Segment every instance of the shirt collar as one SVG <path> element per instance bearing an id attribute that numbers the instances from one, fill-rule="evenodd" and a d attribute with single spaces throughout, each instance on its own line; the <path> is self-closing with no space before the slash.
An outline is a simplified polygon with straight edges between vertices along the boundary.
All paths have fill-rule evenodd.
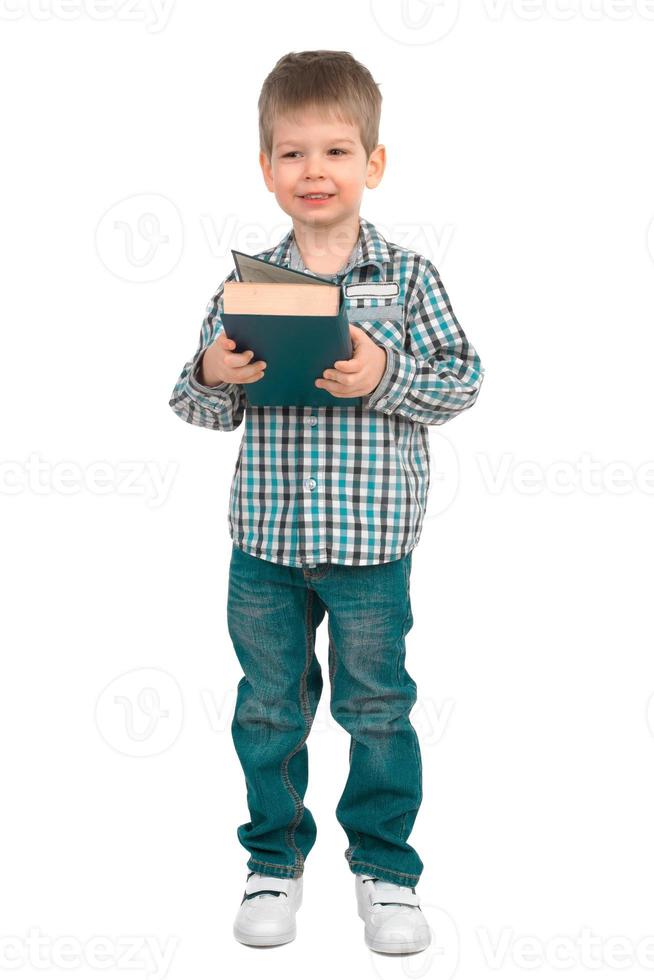
<path id="1" fill-rule="evenodd" d="M 355 268 L 371 265 L 377 266 L 381 273 L 384 274 L 384 263 L 391 261 L 391 254 L 386 240 L 377 230 L 373 224 L 360 216 L 359 220 L 360 228 L 358 240 L 348 260 L 335 275 L 345 275 Z M 291 229 L 275 248 L 270 256 L 269 261 L 300 271 L 304 272 L 304 265 L 296 243 L 293 229 Z"/>

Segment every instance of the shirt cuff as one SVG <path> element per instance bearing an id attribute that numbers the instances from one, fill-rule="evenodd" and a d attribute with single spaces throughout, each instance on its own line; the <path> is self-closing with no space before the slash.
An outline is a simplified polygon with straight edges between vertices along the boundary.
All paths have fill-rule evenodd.
<path id="1" fill-rule="evenodd" d="M 411 385 L 416 372 L 416 362 L 413 356 L 403 351 L 388 347 L 386 351 L 387 357 L 386 369 L 377 387 L 368 395 L 363 397 L 363 407 L 382 411 L 387 414 L 391 414 L 402 402 Z"/>

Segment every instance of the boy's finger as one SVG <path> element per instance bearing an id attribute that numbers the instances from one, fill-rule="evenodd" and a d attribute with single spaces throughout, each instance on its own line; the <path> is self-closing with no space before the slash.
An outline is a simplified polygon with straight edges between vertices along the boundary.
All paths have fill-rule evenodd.
<path id="1" fill-rule="evenodd" d="M 334 368 L 346 372 L 355 372 L 359 370 L 360 366 L 352 359 L 348 360 L 342 360 L 334 362 Z"/>
<path id="2" fill-rule="evenodd" d="M 323 373 L 323 379 L 325 379 L 347 384 L 354 383 L 352 372 L 341 371 L 332 369 L 326 369 Z"/>
<path id="3" fill-rule="evenodd" d="M 247 373 L 245 373 L 243 377 L 239 378 L 240 383 L 245 383 L 261 379 L 265 373 L 263 369 L 258 369 L 260 368 L 252 365 L 252 370 L 248 369 Z"/>
<path id="4" fill-rule="evenodd" d="M 225 363 L 229 366 L 239 366 L 248 364 L 248 363 L 253 356 L 253 351 L 249 350 L 248 351 L 235 353 L 227 353 L 225 356 Z"/>
<path id="5" fill-rule="evenodd" d="M 315 387 L 324 389 L 334 396 L 347 397 L 353 397 L 353 391 L 351 387 L 340 384 L 336 381 L 332 380 L 327 381 L 326 379 L 322 378 L 316 380 Z"/>
<path id="6" fill-rule="evenodd" d="M 235 370 L 240 373 L 248 376 L 253 373 L 257 374 L 256 373 L 266 368 L 266 362 L 260 361 L 255 362 L 238 367 Z"/>

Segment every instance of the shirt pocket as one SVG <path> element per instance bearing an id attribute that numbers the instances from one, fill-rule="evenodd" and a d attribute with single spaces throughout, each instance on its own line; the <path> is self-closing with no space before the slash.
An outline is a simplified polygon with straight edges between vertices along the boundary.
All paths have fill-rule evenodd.
<path id="1" fill-rule="evenodd" d="M 377 344 L 393 348 L 404 349 L 405 340 L 404 305 L 398 302 L 397 297 L 387 298 L 376 298 L 365 297 L 356 301 L 349 300 L 347 307 L 347 313 L 349 322 L 365 331 Z"/>

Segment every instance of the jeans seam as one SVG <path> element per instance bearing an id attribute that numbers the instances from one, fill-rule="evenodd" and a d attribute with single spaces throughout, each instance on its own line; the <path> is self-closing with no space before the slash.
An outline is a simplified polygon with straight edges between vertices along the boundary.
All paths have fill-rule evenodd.
<path id="1" fill-rule="evenodd" d="M 414 753 L 418 762 L 419 779 L 418 790 L 419 788 L 418 808 L 423 801 L 423 779 L 422 762 L 418 732 L 414 729 L 414 736 L 413 740 L 414 746 Z M 406 583 L 407 593 L 407 616 L 404 626 L 405 628 L 408 621 L 411 610 L 410 595 L 410 577 L 412 556 L 412 552 L 409 552 L 405 566 Z M 404 832 L 404 828 L 407 814 L 405 812 L 402 828 L 402 835 Z M 410 726 L 413 728 L 410 721 L 407 717 Z"/>
<path id="2" fill-rule="evenodd" d="M 333 694 L 333 681 L 337 667 L 337 658 L 336 645 L 331 630 L 331 624 L 328 620 L 329 649 L 331 656 L 330 675 L 330 685 L 332 689 L 331 693 Z M 345 857 L 349 864 L 353 852 L 361 843 L 361 836 L 358 830 L 355 829 L 356 839 L 355 843 L 349 846 L 345 853 Z M 351 735 L 348 763 L 350 767 L 354 748 L 354 739 Z"/>
<path id="3" fill-rule="evenodd" d="M 285 836 L 287 843 L 297 854 L 297 861 L 295 868 L 302 869 L 304 865 L 304 856 L 297 846 L 294 832 L 301 821 L 305 805 L 291 782 L 288 773 L 288 764 L 290 760 L 302 747 L 308 736 L 311 725 L 311 715 L 307 687 L 307 679 L 313 655 L 313 631 L 311 625 L 313 592 L 308 588 L 305 614 L 306 661 L 304 669 L 300 679 L 300 701 L 305 721 L 305 729 L 299 742 L 287 755 L 282 762 L 281 771 L 283 782 L 292 798 L 295 806 L 295 814 L 290 826 L 286 829 Z"/>
<path id="4" fill-rule="evenodd" d="M 336 655 L 335 646 L 331 630 L 331 625 L 328 620 L 329 652 L 331 656 L 331 660 L 329 674 L 330 685 L 333 685 L 334 678 L 336 670 Z"/>
<path id="5" fill-rule="evenodd" d="M 369 862 L 353 860 L 352 856 L 357 847 L 361 844 L 361 834 L 355 830 L 357 837 L 356 843 L 348 848 L 345 856 L 350 865 L 357 864 L 384 871 L 412 879 L 417 877 L 409 873 L 400 872 L 393 869 L 371 864 Z M 411 610 L 409 590 L 410 586 L 410 573 L 409 566 L 410 555 L 403 561 L 404 582 L 407 599 L 407 609 L 402 628 L 401 644 L 404 643 L 406 625 L 409 620 Z M 415 743 L 417 736 L 414 729 L 414 751 L 419 765 L 420 795 L 422 799 L 422 782 L 421 761 Z M 402 684 L 400 672 L 401 649 L 397 661 L 397 677 L 398 687 Z M 404 833 L 408 812 L 403 813 L 400 837 L 404 841 Z"/>
<path id="6" fill-rule="evenodd" d="M 407 604 L 406 613 L 402 627 L 400 641 L 400 651 L 397 659 L 396 670 L 397 681 L 398 687 L 402 685 L 402 679 L 400 673 L 400 663 L 402 656 L 402 646 L 406 647 L 405 641 L 406 633 L 406 626 L 409 620 L 411 609 L 410 596 L 409 592 L 410 586 L 408 557 L 404 562 L 403 571 L 404 569 L 404 576 L 405 592 L 407 600 Z"/>

